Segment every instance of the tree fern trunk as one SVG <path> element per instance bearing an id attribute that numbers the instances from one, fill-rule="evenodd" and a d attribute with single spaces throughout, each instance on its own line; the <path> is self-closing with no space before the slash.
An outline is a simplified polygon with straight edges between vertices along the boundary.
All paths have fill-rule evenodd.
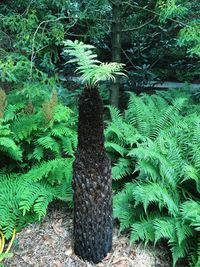
<path id="1" fill-rule="evenodd" d="M 100 262 L 110 250 L 112 246 L 112 230 L 113 226 L 112 213 L 112 198 L 111 171 L 110 162 L 106 154 L 104 146 L 103 123 L 103 104 L 97 88 L 85 88 L 80 98 L 79 103 L 78 141 L 78 146 L 73 167 L 74 174 L 73 175 L 74 205 L 74 248 L 75 254 L 86 260 L 96 263 Z"/>

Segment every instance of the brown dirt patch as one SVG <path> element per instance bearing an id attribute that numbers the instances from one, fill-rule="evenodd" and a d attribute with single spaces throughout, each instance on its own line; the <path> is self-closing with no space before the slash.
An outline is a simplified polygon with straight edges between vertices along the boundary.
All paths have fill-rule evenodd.
<path id="1" fill-rule="evenodd" d="M 37 223 L 30 225 L 17 234 L 17 238 L 18 244 L 13 249 L 14 256 L 11 258 L 6 260 L 5 266 L 10 267 L 95 267 L 93 266 L 102 267 L 172 267 L 172 265 L 168 252 L 165 248 L 143 247 L 142 243 L 130 245 L 128 237 L 128 234 L 119 235 L 119 230 L 117 224 L 114 228 L 113 245 L 112 250 L 102 262 L 96 265 L 83 261 L 74 255 L 72 245 L 72 213 L 64 207 L 60 206 L 49 210 L 48 214 L 41 223 Z"/>

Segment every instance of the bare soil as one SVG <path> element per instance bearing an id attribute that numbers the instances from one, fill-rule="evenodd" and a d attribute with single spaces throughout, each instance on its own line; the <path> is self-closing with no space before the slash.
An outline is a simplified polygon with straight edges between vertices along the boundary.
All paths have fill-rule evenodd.
<path id="1" fill-rule="evenodd" d="M 96 265 L 84 261 L 79 258 L 73 253 L 72 236 L 72 212 L 62 205 L 59 207 L 55 207 L 50 209 L 47 215 L 41 223 L 37 223 L 30 225 L 17 234 L 16 241 L 17 241 L 12 251 L 14 255 L 13 257 L 6 260 L 5 266 L 10 267 L 95 267 L 145 267 L 172 267 L 172 265 L 169 253 L 165 247 L 154 247 L 149 246 L 145 248 L 141 243 L 130 245 L 128 233 L 123 234 L 119 234 L 119 228 L 117 223 L 114 228 L 113 245 L 112 250 L 102 262 Z"/>

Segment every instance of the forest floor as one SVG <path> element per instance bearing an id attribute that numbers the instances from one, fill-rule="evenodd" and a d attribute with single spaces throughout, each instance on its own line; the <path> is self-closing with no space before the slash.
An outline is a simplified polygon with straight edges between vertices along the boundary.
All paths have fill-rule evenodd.
<path id="1" fill-rule="evenodd" d="M 50 208 L 48 214 L 42 222 L 33 224 L 30 225 L 17 234 L 15 245 L 13 249 L 13 257 L 6 260 L 5 265 L 7 267 L 95 267 L 145 267 L 172 267 L 172 265 L 169 253 L 165 247 L 159 247 L 155 248 L 150 246 L 144 247 L 141 242 L 130 246 L 128 237 L 128 233 L 119 234 L 119 228 L 117 223 L 114 228 L 113 245 L 112 250 L 102 262 L 96 265 L 81 260 L 73 253 L 72 244 L 72 213 L 67 208 L 62 205 L 59 208 L 58 204 L 52 208 Z"/>

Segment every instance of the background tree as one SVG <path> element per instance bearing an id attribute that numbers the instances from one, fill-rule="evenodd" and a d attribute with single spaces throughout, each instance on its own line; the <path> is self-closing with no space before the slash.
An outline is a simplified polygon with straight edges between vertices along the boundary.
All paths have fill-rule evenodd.
<path id="1" fill-rule="evenodd" d="M 22 1 L 18 0 L 4 3 L 0 5 L 0 38 L 1 42 L 0 65 L 3 79 L 1 85 L 5 88 L 16 86 L 30 92 L 34 88 L 38 88 L 38 80 L 42 81 L 43 85 L 57 88 L 63 95 L 67 88 L 66 76 L 71 77 L 70 69 L 64 65 L 65 60 L 61 55 L 63 40 L 67 38 L 83 40 L 96 46 L 101 60 L 110 61 L 120 61 L 126 64 L 126 69 L 129 75 L 129 81 L 123 81 L 123 87 L 134 90 L 152 80 L 187 81 L 199 81 L 199 60 L 198 56 L 199 46 L 199 5 L 198 1 L 189 2 L 188 0 L 182 1 L 175 0 L 161 1 L 149 1 L 143 0 L 139 3 L 131 1 L 110 1 L 106 0 L 84 1 L 66 1 L 60 0 L 56 2 L 42 0 L 38 1 Z M 112 103 L 117 105 L 119 99 L 118 95 L 119 83 L 117 76 L 116 81 L 110 86 Z M 26 63 L 26 71 L 21 68 Z"/>

